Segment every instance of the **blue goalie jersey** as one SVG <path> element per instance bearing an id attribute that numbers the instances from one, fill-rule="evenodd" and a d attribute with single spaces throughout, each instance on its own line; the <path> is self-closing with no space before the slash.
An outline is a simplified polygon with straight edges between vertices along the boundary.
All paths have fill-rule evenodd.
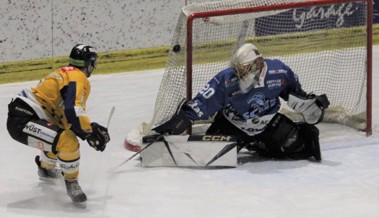
<path id="1" fill-rule="evenodd" d="M 220 72 L 206 84 L 202 90 L 192 99 L 184 109 L 188 117 L 192 120 L 208 120 L 218 112 L 222 113 L 231 123 L 244 132 L 251 136 L 261 133 L 273 117 L 279 110 L 281 105 L 279 97 L 287 101 L 289 93 L 292 92 L 300 94 L 304 93 L 299 82 L 297 77 L 291 69 L 280 60 L 275 60 L 265 59 L 265 63 L 256 85 L 246 93 L 242 93 L 240 90 L 238 77 L 234 74 L 234 68 L 230 67 Z"/>

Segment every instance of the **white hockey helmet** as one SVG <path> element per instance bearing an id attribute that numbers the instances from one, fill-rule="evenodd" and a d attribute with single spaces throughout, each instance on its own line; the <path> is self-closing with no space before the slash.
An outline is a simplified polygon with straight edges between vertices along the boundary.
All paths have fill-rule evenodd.
<path id="1" fill-rule="evenodd" d="M 251 73 L 255 75 L 259 73 L 263 66 L 262 62 L 257 64 L 257 60 L 263 60 L 263 58 L 256 46 L 250 43 L 246 43 L 236 50 L 236 52 L 232 55 L 231 60 L 231 65 L 235 68 L 235 72 L 238 77 L 243 80 L 243 79 Z"/>

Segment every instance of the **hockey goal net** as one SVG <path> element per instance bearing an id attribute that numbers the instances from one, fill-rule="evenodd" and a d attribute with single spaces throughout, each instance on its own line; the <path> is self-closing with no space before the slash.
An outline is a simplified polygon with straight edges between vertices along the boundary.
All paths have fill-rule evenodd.
<path id="1" fill-rule="evenodd" d="M 372 2 L 368 1 L 348 0 L 322 0 L 316 1 L 294 0 L 228 0 L 193 4 L 182 8 L 172 41 L 167 64 L 164 73 L 156 100 L 153 118 L 149 123 L 143 123 L 140 128 L 143 135 L 149 134 L 153 125 L 165 118 L 172 115 L 181 99 L 185 98 L 190 99 L 216 74 L 229 66 L 229 59 L 232 53 L 243 43 L 250 42 L 256 45 L 265 58 L 282 60 L 297 74 L 304 90 L 320 94 L 326 93 L 331 103 L 322 122 L 333 122 L 338 123 L 371 133 L 371 26 Z M 303 118 L 295 114 L 282 101 L 282 112 L 299 122 Z"/>

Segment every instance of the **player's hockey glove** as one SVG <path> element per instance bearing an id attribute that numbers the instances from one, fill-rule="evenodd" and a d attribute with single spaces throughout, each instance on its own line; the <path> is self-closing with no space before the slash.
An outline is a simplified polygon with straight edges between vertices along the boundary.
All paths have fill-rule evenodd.
<path id="1" fill-rule="evenodd" d="M 323 117 L 324 117 L 325 109 L 328 108 L 328 107 L 330 103 L 326 95 L 324 94 L 318 96 L 313 94 L 309 94 L 305 97 L 297 95 L 293 93 L 290 93 L 289 96 L 288 102 L 288 106 L 292 108 L 295 111 L 303 115 L 304 119 L 307 123 L 315 125 L 316 124 L 322 121 Z"/>
<path id="2" fill-rule="evenodd" d="M 110 135 L 109 137 L 108 129 L 102 126 L 97 123 L 93 122 L 94 123 L 91 123 L 92 128 L 92 132 L 87 138 L 87 140 L 88 144 L 96 150 L 99 151 L 104 151 L 106 147 L 106 145 L 110 140 Z"/>
<path id="3" fill-rule="evenodd" d="M 191 123 L 191 122 L 182 109 L 182 107 L 186 104 L 186 100 L 184 98 L 179 104 L 176 111 L 174 115 L 165 119 L 157 124 L 151 129 L 158 133 L 163 134 L 177 135 L 180 134 L 186 130 Z"/>

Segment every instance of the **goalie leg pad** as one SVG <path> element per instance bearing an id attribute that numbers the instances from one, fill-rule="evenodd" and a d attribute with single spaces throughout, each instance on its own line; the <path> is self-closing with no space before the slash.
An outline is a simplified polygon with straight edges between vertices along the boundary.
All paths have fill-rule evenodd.
<path id="1" fill-rule="evenodd" d="M 259 141 L 264 143 L 259 143 L 259 148 L 257 152 L 266 156 L 270 156 L 278 158 L 286 157 L 284 156 L 288 153 L 290 153 L 298 148 L 298 138 L 299 140 L 298 134 L 297 125 L 291 120 L 284 115 L 277 113 L 270 122 L 267 126 L 264 132 L 259 135 Z"/>
<path id="2" fill-rule="evenodd" d="M 288 154 L 289 157 L 296 160 L 308 158 L 313 156 L 317 161 L 321 161 L 322 160 L 320 147 L 319 142 L 319 131 L 317 127 L 316 126 L 305 123 L 299 123 L 298 126 L 299 133 L 301 144 L 302 142 L 302 149 L 299 149 L 299 151 L 291 152 L 293 153 Z"/>
<path id="3" fill-rule="evenodd" d="M 295 123 L 284 115 L 278 113 L 272 120 L 268 125 L 265 131 L 260 136 L 260 141 L 263 142 L 264 146 L 261 145 L 261 150 L 258 150 L 260 153 L 274 157 L 280 158 L 284 157 L 288 157 L 295 160 L 304 159 L 308 158 L 312 156 L 318 161 L 322 160 L 321 159 L 321 154 L 318 140 L 319 132 L 317 128 L 313 125 L 305 123 Z"/>
<path id="4" fill-rule="evenodd" d="M 207 130 L 206 133 L 208 135 L 231 135 L 236 136 L 237 140 L 237 150 L 239 151 L 243 148 L 248 146 L 256 141 L 256 137 L 254 136 L 250 136 L 243 132 L 235 126 L 228 121 L 223 114 L 224 113 L 218 113 L 215 118 L 213 122 Z"/>
<path id="5" fill-rule="evenodd" d="M 140 153 L 142 164 L 143 166 L 148 167 L 237 167 L 237 150 L 236 146 L 230 146 L 235 143 L 235 137 L 231 136 L 219 135 L 168 135 L 144 151 Z M 143 139 L 143 143 L 148 143 L 155 140 L 157 136 L 145 136 Z"/>

